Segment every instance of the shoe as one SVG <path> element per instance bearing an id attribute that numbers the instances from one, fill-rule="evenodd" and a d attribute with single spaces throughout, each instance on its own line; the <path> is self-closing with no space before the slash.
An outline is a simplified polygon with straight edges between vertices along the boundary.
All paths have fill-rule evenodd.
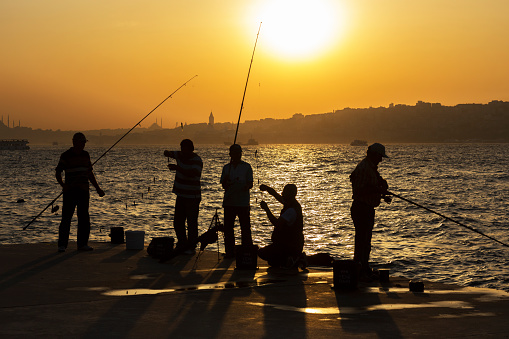
<path id="1" fill-rule="evenodd" d="M 302 270 L 305 270 L 307 268 L 308 264 L 307 257 L 305 252 L 302 252 L 302 253 L 297 262 L 297 266 Z"/>
<path id="2" fill-rule="evenodd" d="M 92 251 L 93 249 L 93 248 L 87 245 L 81 247 L 80 248 L 79 246 L 78 251 Z"/>
<path id="3" fill-rule="evenodd" d="M 59 246 L 58 248 L 58 252 L 60 252 L 61 253 L 66 251 L 66 247 L 64 246 Z"/>

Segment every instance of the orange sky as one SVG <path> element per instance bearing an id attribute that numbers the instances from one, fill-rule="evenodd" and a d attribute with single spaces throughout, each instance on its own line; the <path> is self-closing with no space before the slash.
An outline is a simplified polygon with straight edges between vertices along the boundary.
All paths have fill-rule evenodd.
<path id="1" fill-rule="evenodd" d="M 242 114 L 242 121 L 265 118 L 287 118 L 296 113 L 315 114 L 350 107 L 387 106 L 391 103 L 414 104 L 419 100 L 454 105 L 460 103 L 486 103 L 492 100 L 509 100 L 509 40 L 506 35 L 509 30 L 509 3 L 505 0 L 385 0 L 343 0 L 283 1 L 279 7 L 277 0 L 138 1 L 132 0 L 99 1 L 87 0 L 1 0 L 0 5 L 0 113 L 6 123 L 7 118 L 33 128 L 83 130 L 105 128 L 130 128 L 168 95 L 194 75 L 199 75 L 147 119 L 145 126 L 162 119 L 164 127 L 172 127 L 181 122 L 194 123 L 207 121 L 212 110 L 217 122 L 237 121 L 248 70 L 258 27 L 262 23 Z"/>

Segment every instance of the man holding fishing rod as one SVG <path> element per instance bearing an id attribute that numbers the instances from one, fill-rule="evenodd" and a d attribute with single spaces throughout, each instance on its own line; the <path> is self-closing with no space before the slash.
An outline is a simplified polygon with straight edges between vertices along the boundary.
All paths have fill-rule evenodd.
<path id="1" fill-rule="evenodd" d="M 62 218 L 59 228 L 58 251 L 63 253 L 66 249 L 68 244 L 71 220 L 75 209 L 77 208 L 78 225 L 77 232 L 77 246 L 79 251 L 89 251 L 94 249 L 88 245 L 90 230 L 89 201 L 89 181 L 94 186 L 99 196 L 103 197 L 105 194 L 98 184 L 94 175 L 89 153 L 84 150 L 87 139 L 83 133 L 79 132 L 74 134 L 73 139 L 73 146 L 61 155 L 59 162 L 56 168 L 55 176 L 58 182 L 63 187 L 63 197 Z M 65 184 L 62 178 L 62 171 L 65 171 Z"/>
<path id="2" fill-rule="evenodd" d="M 355 228 L 355 240 L 354 259 L 360 266 L 359 279 L 368 281 L 377 277 L 369 265 L 369 261 L 371 246 L 372 230 L 374 226 L 375 214 L 375 207 L 379 206 L 382 197 L 388 204 L 392 200 L 389 196 L 387 181 L 382 178 L 378 171 L 378 165 L 384 158 L 388 158 L 385 152 L 385 147 L 379 143 L 374 143 L 368 147 L 367 155 L 356 167 L 349 177 L 352 184 L 353 198 L 353 202 L 351 208 L 351 215 Z"/>
<path id="3" fill-rule="evenodd" d="M 194 152 L 194 143 L 189 139 L 183 139 L 180 144 L 181 151 L 164 151 L 164 156 L 175 159 L 178 164 L 168 164 L 168 168 L 176 173 L 172 192 L 176 194 L 176 198 L 174 216 L 174 229 L 177 237 L 176 252 L 182 251 L 185 254 L 194 254 L 198 236 L 198 223 L 199 207 L 201 200 L 201 185 L 200 181 L 203 165 L 202 159 Z M 186 237 L 186 219 L 188 228 Z"/>
<path id="4" fill-rule="evenodd" d="M 260 201 L 260 206 L 266 213 L 269 220 L 274 227 L 271 237 L 272 244 L 259 249 L 258 254 L 261 259 L 266 260 L 271 267 L 292 268 L 299 266 L 305 269 L 305 254 L 302 252 L 304 244 L 303 225 L 303 217 L 301 205 L 296 199 L 297 191 L 296 185 L 292 184 L 287 184 L 280 195 L 272 188 L 263 184 L 260 187 L 260 191 L 266 191 L 278 201 L 284 205 L 279 217 L 274 216 L 270 209 L 265 201 Z"/>

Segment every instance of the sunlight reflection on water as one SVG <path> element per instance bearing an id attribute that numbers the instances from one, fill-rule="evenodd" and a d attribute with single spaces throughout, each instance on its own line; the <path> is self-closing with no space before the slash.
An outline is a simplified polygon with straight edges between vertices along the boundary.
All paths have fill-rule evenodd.
<path id="1" fill-rule="evenodd" d="M 386 145 L 390 160 L 380 163 L 380 173 L 388 180 L 391 190 L 416 202 L 475 228 L 506 243 L 509 239 L 507 231 L 507 212 L 509 205 L 509 150 L 505 144 L 434 144 L 428 145 Z M 393 275 L 509 290 L 507 286 L 509 272 L 507 249 L 479 235 L 406 202 L 395 199 L 391 205 L 383 204 L 378 208 L 373 239 L 372 261 L 379 267 L 390 268 Z M 244 159 L 253 166 L 256 187 L 258 182 L 268 184 L 280 191 L 286 183 L 295 183 L 299 189 L 298 198 L 305 212 L 306 253 L 329 252 L 339 259 L 351 258 L 353 254 L 353 227 L 350 217 L 351 192 L 348 175 L 365 154 L 365 148 L 345 145 L 260 145 L 244 147 Z M 163 149 L 178 149 L 177 145 L 167 146 L 119 146 L 95 165 L 96 176 L 107 195 L 101 199 L 92 191 L 90 212 L 93 225 L 91 241 L 109 241 L 109 227 L 121 226 L 126 230 L 145 230 L 147 244 L 153 236 L 174 236 L 171 220 L 175 198 L 171 191 L 174 174 L 168 171 L 166 158 L 162 156 Z M 67 148 L 34 146 L 27 152 L 0 151 L 0 187 L 1 244 L 57 241 L 60 210 L 55 216 L 47 211 L 26 231 L 20 230 L 49 203 L 59 192 L 54 176 L 54 171 L 59 155 Z M 222 218 L 222 190 L 219 181 L 222 166 L 229 161 L 226 145 L 197 145 L 197 152 L 204 161 L 200 218 L 200 232 L 205 232 L 217 208 Z M 251 217 L 254 241 L 262 246 L 268 243 L 272 229 L 259 205 L 263 198 L 276 213 L 282 208 L 274 199 L 255 188 L 252 192 Z M 92 161 L 107 148 L 89 147 Z M 74 221 L 71 239 L 75 239 Z M 216 250 L 216 243 L 206 248 Z M 26 203 L 15 203 L 21 197 Z"/>

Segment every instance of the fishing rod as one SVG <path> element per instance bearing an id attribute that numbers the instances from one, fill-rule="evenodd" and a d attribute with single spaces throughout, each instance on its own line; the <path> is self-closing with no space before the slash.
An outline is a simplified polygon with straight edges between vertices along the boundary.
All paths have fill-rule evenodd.
<path id="1" fill-rule="evenodd" d="M 197 76 L 196 74 L 175 90 L 147 114 L 128 131 L 119 139 L 108 149 L 96 160 L 92 163 L 92 167 L 94 165 L 102 158 L 115 146 L 123 139 L 152 113 L 165 102 L 170 98 L 183 87 Z M 22 229 L 25 230 L 40 216 L 52 205 L 53 205 L 58 198 L 63 194 L 63 191 L 55 198 L 36 216 Z"/>
<path id="2" fill-rule="evenodd" d="M 236 130 L 233 144 L 235 144 L 237 139 L 238 132 L 241 116 L 242 111 L 245 97 L 251 68 L 253 61 L 258 38 L 261 27 L 262 22 L 260 22 L 260 23 L 253 50 L 252 57 L 250 63 L 248 72 L 245 86 L 241 104 Z"/>
<path id="3" fill-rule="evenodd" d="M 428 211 L 438 215 L 461 226 L 488 238 L 504 246 L 509 247 L 509 245 L 494 238 L 476 229 L 459 222 L 453 219 L 431 209 L 421 205 L 415 202 L 403 197 L 392 192 L 386 192 L 389 194 L 400 199 L 415 205 Z"/>

